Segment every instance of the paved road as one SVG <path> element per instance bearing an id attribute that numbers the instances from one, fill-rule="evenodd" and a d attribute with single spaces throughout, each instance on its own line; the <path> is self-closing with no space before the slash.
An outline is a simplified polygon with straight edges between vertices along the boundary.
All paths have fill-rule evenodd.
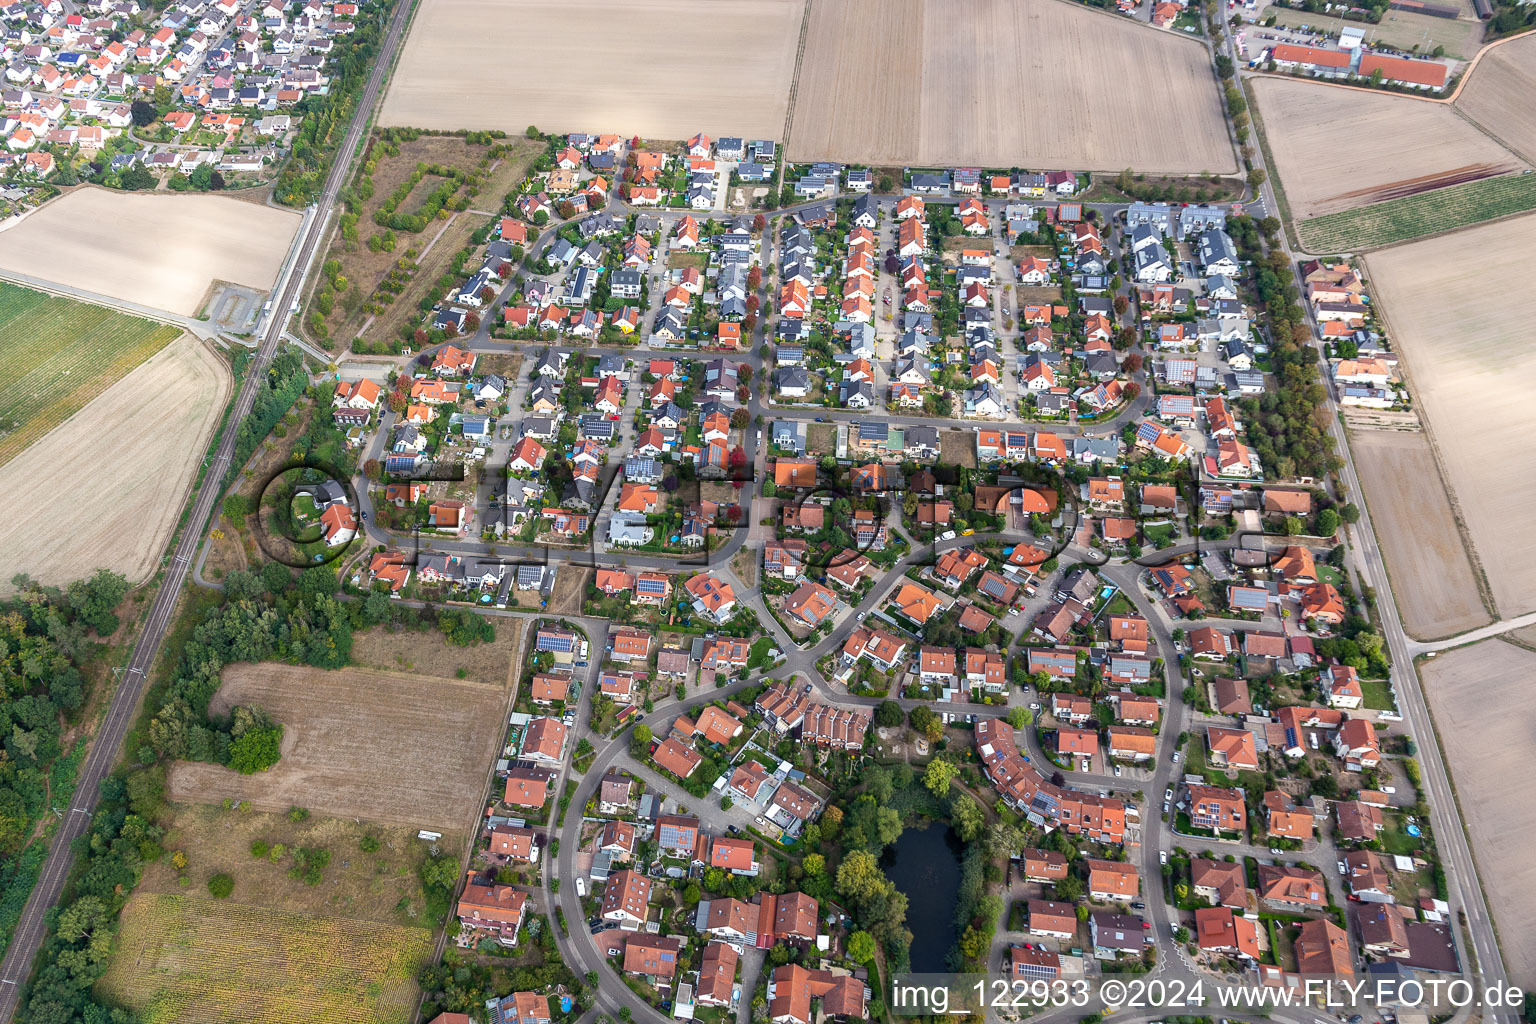
<path id="1" fill-rule="evenodd" d="M 226 424 L 217 452 L 210 462 L 146 620 L 143 631 L 81 770 L 76 792 L 56 832 L 38 881 L 24 908 L 6 956 L 0 964 L 0 1024 L 11 1022 L 46 933 L 45 914 L 57 903 L 73 862 L 72 843 L 87 830 L 99 797 L 99 785 L 111 771 L 138 704 L 149 670 L 156 661 L 184 582 L 213 509 L 222 491 L 222 483 L 233 454 L 238 425 L 250 412 L 265 370 L 276 353 L 287 317 L 284 313 L 301 296 L 307 269 L 325 238 L 325 228 L 387 75 L 396 48 L 403 37 L 411 4 L 399 3 L 374 69 L 359 99 L 357 113 L 337 152 L 336 160 L 313 212 L 293 241 L 290 258 L 274 291 L 273 315 L 264 325 L 261 343 Z M 158 320 L 167 316 L 156 310 Z"/>
<path id="2" fill-rule="evenodd" d="M 1459 960 L 1465 972 L 1480 971 L 1485 982 L 1508 982 L 1491 918 L 1456 800 L 1414 665 L 1415 653 L 1466 642 L 1482 629 L 1436 646 L 1412 642 L 1402 626 L 1370 515 L 1362 501 L 1360 520 L 1350 528 L 1351 554 L 1363 568 L 1363 576 L 1376 593 L 1380 628 L 1388 646 L 1394 668 L 1394 689 L 1404 714 L 1407 731 L 1417 738 L 1424 794 L 1431 808 L 1431 823 L 1446 874 L 1452 913 L 1464 918 L 1465 929 L 1454 929 Z M 1326 418 L 1344 464 L 1338 474 L 1349 495 L 1363 494 L 1343 424 L 1335 388 L 1323 375 L 1329 403 Z M 1266 166 L 1262 147 L 1254 147 L 1254 167 L 1266 170 L 1260 193 L 1269 211 L 1279 211 L 1273 188 L 1274 171 Z M 1299 270 L 1299 258 L 1281 235 L 1280 244 L 1292 269 L 1299 295 L 1305 293 Z M 1513 1021 L 1517 1012 L 1485 1012 L 1485 1020 L 1495 1022 Z M 1240 68 L 1233 36 L 1227 33 L 1228 54 Z M 1488 636 L 1512 628 L 1513 623 L 1496 623 Z M 1470 934 L 1473 950 L 1466 949 L 1465 936 Z"/>

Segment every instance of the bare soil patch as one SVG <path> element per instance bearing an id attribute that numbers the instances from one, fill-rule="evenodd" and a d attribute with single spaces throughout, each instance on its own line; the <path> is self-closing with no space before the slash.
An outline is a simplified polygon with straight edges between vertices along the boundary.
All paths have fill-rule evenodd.
<path id="1" fill-rule="evenodd" d="M 1513 525 L 1527 522 L 1536 499 L 1536 477 L 1510 471 L 1529 462 L 1529 440 L 1536 427 L 1536 405 L 1530 401 L 1527 383 L 1536 369 L 1536 348 L 1531 347 L 1528 326 L 1536 316 L 1536 291 L 1529 286 L 1529 268 L 1536 259 L 1536 216 L 1523 216 L 1381 251 L 1370 255 L 1367 266 L 1375 297 L 1385 315 L 1447 477 L 1453 502 L 1465 523 L 1486 573 L 1498 613 L 1507 617 L 1536 608 L 1536 533 Z"/>
<path id="2" fill-rule="evenodd" d="M 1352 429 L 1349 439 L 1368 508 L 1384 553 L 1394 595 L 1406 629 L 1415 638 L 1436 640 L 1487 624 L 1491 619 L 1481 601 L 1471 556 L 1461 537 L 1427 437 L 1421 430 Z"/>
<path id="3" fill-rule="evenodd" d="M 301 218 L 296 212 L 209 194 L 121 193 L 98 188 L 80 188 L 50 203 L 0 234 L 0 268 L 184 315 L 193 315 L 215 281 L 226 281 L 267 291 L 273 286 Z"/>
<path id="4" fill-rule="evenodd" d="M 968 468 L 975 468 L 977 464 L 974 433 L 960 430 L 945 430 L 940 432 L 940 462 L 958 465 Z"/>
<path id="5" fill-rule="evenodd" d="M 160 350 L 0 469 L 0 582 L 0 591 L 8 590 L 10 577 L 21 571 L 44 583 L 63 584 L 104 567 L 122 573 L 135 583 L 150 576 L 158 564 L 230 392 L 231 378 L 225 364 L 208 346 L 187 334 Z"/>
<path id="6" fill-rule="evenodd" d="M 1249 81 L 1259 105 L 1265 135 L 1293 214 L 1299 220 L 1523 168 L 1522 161 L 1457 115 L 1448 105 L 1428 103 L 1395 95 L 1334 88 L 1317 83 L 1262 77 Z"/>
<path id="7" fill-rule="evenodd" d="M 836 424 L 818 424 L 807 424 L 807 438 L 806 445 L 807 453 L 828 454 L 834 454 L 836 447 Z"/>
<path id="8" fill-rule="evenodd" d="M 1489 901 L 1510 981 L 1527 988 L 1536 985 L 1536 858 L 1530 857 L 1528 837 L 1536 830 L 1536 803 L 1527 787 L 1511 784 L 1536 755 L 1536 734 L 1530 726 L 1536 719 L 1536 691 L 1529 683 L 1536 675 L 1536 653 L 1494 639 L 1445 652 L 1418 666 L 1478 865 L 1483 886 L 1498 897 Z"/>
<path id="9" fill-rule="evenodd" d="M 623 135 L 683 140 L 698 132 L 770 139 L 782 137 L 805 0 L 425 0 L 415 20 L 380 114 L 380 124 L 445 129 L 498 129 L 520 134 L 531 123 L 546 131 L 614 132 Z M 509 59 L 507 39 L 524 40 Z"/>
<path id="10" fill-rule="evenodd" d="M 215 764 L 184 762 L 174 766 L 168 788 L 173 800 L 250 800 L 260 810 L 282 810 L 299 805 L 317 813 L 461 833 L 478 811 L 484 781 L 502 736 L 506 686 L 353 668 L 328 672 L 305 667 L 265 663 L 231 665 L 213 702 L 216 713 L 238 704 L 259 704 L 285 725 L 282 760 L 267 772 L 247 777 Z"/>
<path id="11" fill-rule="evenodd" d="M 1148 173 L 1234 172 L 1236 165 L 1207 51 L 1197 42 L 1053 0 L 816 0 L 811 10 L 807 47 L 801 65 L 788 150 L 791 160 L 825 159 L 895 165 L 950 166 L 958 164 L 1117 171 L 1129 166 Z"/>
<path id="12" fill-rule="evenodd" d="M 593 570 L 576 566 L 560 566 L 557 571 L 556 582 L 552 590 L 549 603 L 549 610 L 551 614 L 580 616 L 582 609 L 587 587 L 594 574 Z"/>
<path id="13" fill-rule="evenodd" d="M 1500 139 L 1508 147 L 1529 162 L 1536 162 L 1536 105 L 1530 101 L 1536 93 L 1536 35 L 1529 35 L 1499 45 L 1486 52 L 1472 72 L 1455 105 L 1464 114 Z"/>
<path id="14" fill-rule="evenodd" d="M 392 672 L 417 673 L 445 678 L 450 677 L 494 685 L 505 685 L 517 660 L 517 652 L 524 624 L 520 619 L 492 618 L 497 637 L 494 642 L 465 648 L 449 644 L 442 633 L 434 629 L 418 631 L 403 629 L 393 631 L 380 627 L 355 634 L 351 660 L 356 666 Z"/>

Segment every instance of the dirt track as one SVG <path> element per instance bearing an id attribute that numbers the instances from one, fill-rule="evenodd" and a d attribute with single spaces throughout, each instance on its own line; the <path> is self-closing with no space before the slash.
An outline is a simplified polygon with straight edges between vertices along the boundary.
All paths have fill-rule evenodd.
<path id="1" fill-rule="evenodd" d="M 180 801 L 251 800 L 259 810 L 285 810 L 294 805 L 322 814 L 461 833 L 478 809 L 483 779 L 505 728 L 506 687 L 424 676 L 349 668 L 330 672 L 304 667 L 264 663 L 231 666 L 213 703 L 217 712 L 238 704 L 253 704 L 264 708 L 285 727 L 282 761 L 267 772 L 248 777 L 214 764 L 178 762 L 169 779 L 169 796 Z"/>
<path id="2" fill-rule="evenodd" d="M 1468 647 L 1442 652 L 1435 660 L 1422 662 L 1419 670 L 1467 827 L 1480 875 L 1491 896 L 1490 904 L 1511 982 L 1529 989 L 1536 984 L 1536 859 L 1529 855 L 1529 837 L 1536 832 L 1536 801 L 1529 786 L 1519 784 L 1536 752 L 1536 689 L 1529 684 L 1536 675 L 1536 654 L 1497 640 L 1487 640 Z"/>
<path id="3" fill-rule="evenodd" d="M 193 315 L 214 281 L 227 281 L 267 291 L 272 286 L 300 221 L 299 213 L 216 195 L 112 192 L 101 188 L 81 188 L 48 204 L 0 234 L 0 267 L 183 315 Z"/>
<path id="4" fill-rule="evenodd" d="M 203 343 L 185 334 L 144 362 L 0 469 L 0 592 L 8 591 L 10 577 L 21 571 L 49 584 L 63 584 L 104 567 L 122 573 L 135 583 L 146 579 L 159 563 L 182 503 L 228 398 L 232 381 L 224 362 Z"/>

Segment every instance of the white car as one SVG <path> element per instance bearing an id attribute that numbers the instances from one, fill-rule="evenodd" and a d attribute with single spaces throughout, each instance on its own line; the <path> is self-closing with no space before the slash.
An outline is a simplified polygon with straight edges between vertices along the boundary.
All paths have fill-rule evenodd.
<path id="1" fill-rule="evenodd" d="M 1166 865 L 1168 861 L 1168 856 L 1166 850 L 1162 850 L 1160 853 L 1160 864 Z"/>
<path id="2" fill-rule="evenodd" d="M 1087 759 L 1082 759 L 1080 763 L 1080 770 L 1084 772 L 1089 772 L 1091 769 L 1091 762 Z"/>
<path id="3" fill-rule="evenodd" d="M 1172 760 L 1174 764 L 1180 763 L 1182 757 L 1181 752 L 1175 751 L 1173 755 Z"/>
<path id="4" fill-rule="evenodd" d="M 1171 787 L 1166 789 L 1165 790 L 1165 801 L 1170 801 L 1173 795 L 1173 791 Z"/>
<path id="5" fill-rule="evenodd" d="M 1116 764 L 1113 769 L 1113 773 L 1115 777 L 1120 777 L 1122 774 L 1122 769 L 1120 765 Z"/>
<path id="6" fill-rule="evenodd" d="M 578 877 L 576 880 L 576 889 L 578 897 L 585 898 L 586 894 L 586 879 L 582 877 Z"/>
<path id="7" fill-rule="evenodd" d="M 1042 705 L 1038 702 L 1033 702 L 1028 706 L 1032 710 L 1040 710 Z"/>

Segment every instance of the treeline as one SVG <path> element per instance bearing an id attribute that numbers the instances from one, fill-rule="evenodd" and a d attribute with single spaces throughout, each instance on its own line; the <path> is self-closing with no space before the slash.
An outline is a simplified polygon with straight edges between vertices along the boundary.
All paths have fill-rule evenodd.
<path id="1" fill-rule="evenodd" d="M 237 474 L 256 449 L 305 391 L 310 381 L 301 353 L 295 347 L 284 347 L 278 351 L 259 386 L 249 414 L 242 420 L 238 429 L 234 454 L 229 471 L 231 475 Z M 242 377 L 245 364 L 253 355 L 246 349 L 237 352 L 233 371 L 237 380 Z"/>
<path id="2" fill-rule="evenodd" d="M 1248 445 L 1259 458 L 1267 477 L 1283 479 L 1305 476 L 1322 479 L 1341 465 L 1327 421 L 1326 392 L 1317 368 L 1318 351 L 1311 345 L 1311 333 L 1292 269 L 1277 236 L 1281 224 L 1272 217 L 1259 223 L 1246 216 L 1229 219 L 1229 231 L 1242 257 L 1255 267 L 1255 285 L 1270 327 L 1270 367 L 1279 385 L 1256 398 L 1241 399 L 1238 404 L 1247 422 Z"/>
<path id="3" fill-rule="evenodd" d="M 101 639 L 114 633 L 119 623 L 114 610 L 129 589 L 124 577 L 104 570 L 87 580 L 77 581 L 64 590 L 39 586 L 22 574 L 12 579 L 18 595 L 0 605 L 0 736 L 4 736 L 4 756 L 0 758 L 0 952 L 6 947 L 35 881 L 48 844 L 35 838 L 39 822 L 51 806 L 66 805 L 71 796 L 79 751 L 65 752 L 62 742 L 64 724 L 77 720 L 89 687 L 83 669 L 102 652 Z"/>
<path id="4" fill-rule="evenodd" d="M 329 89 L 323 94 L 309 94 L 297 104 L 295 111 L 302 119 L 289 157 L 274 183 L 273 195 L 277 202 L 290 206 L 303 206 L 313 201 L 322 186 L 340 141 L 344 136 L 356 98 L 375 62 L 384 36 L 384 25 L 393 8 L 389 2 L 362 6 L 352 33 L 336 37 L 336 45 L 327 63 L 327 71 L 331 77 Z"/>

